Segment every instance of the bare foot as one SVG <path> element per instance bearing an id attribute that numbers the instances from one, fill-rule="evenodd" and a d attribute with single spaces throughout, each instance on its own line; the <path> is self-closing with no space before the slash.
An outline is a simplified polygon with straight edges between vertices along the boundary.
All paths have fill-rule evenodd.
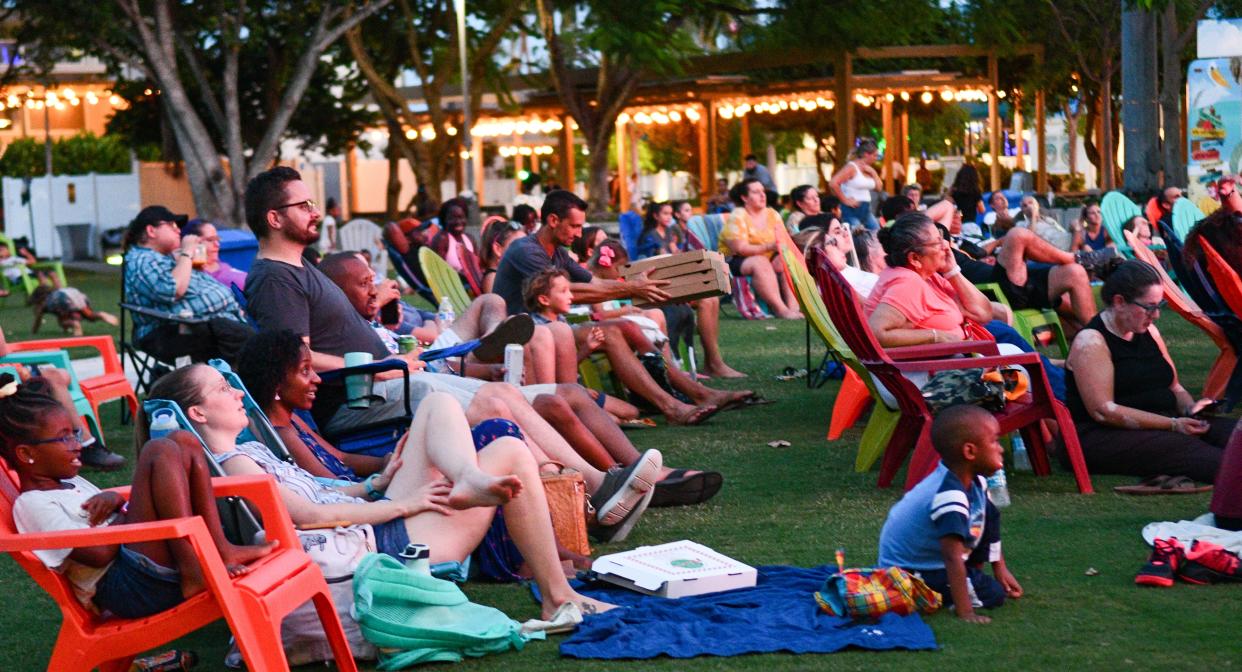
<path id="1" fill-rule="evenodd" d="M 234 575 L 231 566 L 244 565 L 271 554 L 278 546 L 278 542 L 274 541 L 265 544 L 257 545 L 237 545 L 229 544 L 225 547 L 220 549 L 220 554 L 223 561 L 230 569 L 230 574 Z"/>
<path id="2" fill-rule="evenodd" d="M 576 602 L 583 616 L 588 616 L 603 613 L 616 608 L 618 606 L 603 602 L 575 593 L 573 593 L 569 601 Z M 545 599 L 541 609 L 541 618 L 545 620 L 551 619 L 557 610 L 563 602 L 550 602 Z"/>
<path id="3" fill-rule="evenodd" d="M 115 326 L 119 325 L 119 321 L 117 316 L 107 312 L 99 311 L 96 314 L 105 322 L 110 325 Z"/>
<path id="4" fill-rule="evenodd" d="M 801 320 L 805 318 L 802 313 L 794 311 L 777 316 L 781 319 L 790 320 Z"/>
<path id="5" fill-rule="evenodd" d="M 245 565 L 238 565 L 230 564 L 225 566 L 230 577 L 236 578 L 250 572 L 250 568 Z"/>
<path id="6" fill-rule="evenodd" d="M 703 372 L 714 377 L 729 379 L 746 378 L 748 375 L 738 371 L 723 363 L 718 366 L 704 367 Z"/>
<path id="7" fill-rule="evenodd" d="M 494 476 L 475 470 L 454 484 L 449 496 L 449 505 L 456 509 L 466 509 L 481 506 L 500 506 L 508 502 L 521 492 L 522 486 L 520 479 L 516 475 Z"/>
<path id="8" fill-rule="evenodd" d="M 206 586 L 205 578 L 198 571 L 192 575 L 182 571 L 180 582 L 183 598 L 188 599 L 205 590 Z"/>
<path id="9" fill-rule="evenodd" d="M 698 425 L 716 413 L 719 409 L 715 404 L 706 404 L 705 405 L 695 406 L 682 405 L 682 409 L 677 410 L 673 413 L 665 413 L 665 417 L 671 425 Z"/>
<path id="10" fill-rule="evenodd" d="M 731 391 L 715 390 L 704 400 L 721 408 L 728 406 L 735 405 L 754 395 L 753 391 L 747 390 Z"/>

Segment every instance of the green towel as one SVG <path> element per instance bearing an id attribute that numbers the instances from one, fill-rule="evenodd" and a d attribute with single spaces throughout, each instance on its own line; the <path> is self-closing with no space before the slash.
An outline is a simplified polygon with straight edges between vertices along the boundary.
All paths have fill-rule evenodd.
<path id="1" fill-rule="evenodd" d="M 477 657 L 514 648 L 520 650 L 529 639 L 544 639 L 543 632 L 525 636 L 519 632 L 520 625 L 497 609 L 471 603 L 455 584 L 407 569 L 400 561 L 383 554 L 367 554 L 355 570 L 353 584 L 355 595 L 354 613 L 365 638 L 380 649 L 380 670 L 397 670 L 428 662 L 458 662 L 467 656 Z"/>

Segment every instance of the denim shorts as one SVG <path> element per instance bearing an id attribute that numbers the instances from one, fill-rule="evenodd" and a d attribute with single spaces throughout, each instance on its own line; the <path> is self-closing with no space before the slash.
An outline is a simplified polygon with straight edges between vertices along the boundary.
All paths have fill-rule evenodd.
<path id="1" fill-rule="evenodd" d="M 373 525 L 377 551 L 391 556 L 398 559 L 400 554 L 410 542 L 404 517 L 398 517 L 384 523 Z"/>
<path id="2" fill-rule="evenodd" d="M 141 618 L 165 611 L 184 601 L 179 571 L 160 565 L 149 558 L 122 545 L 115 560 L 98 583 L 93 601 L 99 609 L 123 618 Z"/>
<path id="3" fill-rule="evenodd" d="M 858 225 L 862 225 L 869 230 L 873 231 L 879 229 L 879 224 L 871 210 L 871 204 L 868 200 L 867 202 L 860 202 L 859 207 L 853 208 L 841 204 L 842 218 L 850 228 Z"/>

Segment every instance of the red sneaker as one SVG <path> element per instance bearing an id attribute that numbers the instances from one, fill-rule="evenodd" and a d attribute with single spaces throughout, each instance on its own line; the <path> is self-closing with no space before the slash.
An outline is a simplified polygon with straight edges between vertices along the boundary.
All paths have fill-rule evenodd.
<path id="1" fill-rule="evenodd" d="M 1135 584 L 1158 587 L 1171 587 L 1174 582 L 1174 578 L 1185 557 L 1185 550 L 1179 541 L 1175 538 L 1155 539 L 1154 548 L 1147 562 L 1135 577 Z"/>
<path id="2" fill-rule="evenodd" d="M 1206 584 L 1242 581 L 1242 562 L 1237 554 L 1228 551 L 1218 545 L 1204 541 L 1196 541 L 1185 554 L 1185 561 L 1177 570 L 1177 576 L 1184 581 L 1195 584 Z"/>

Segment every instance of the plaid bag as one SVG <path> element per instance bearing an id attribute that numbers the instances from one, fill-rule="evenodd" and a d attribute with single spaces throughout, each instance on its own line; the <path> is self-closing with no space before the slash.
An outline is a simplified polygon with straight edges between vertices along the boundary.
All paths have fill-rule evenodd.
<path id="1" fill-rule="evenodd" d="M 951 369 L 936 372 L 920 390 L 930 411 L 935 414 L 948 407 L 961 404 L 976 405 L 993 412 L 1003 411 L 1007 401 L 1017 400 L 1028 392 L 1030 385 L 1026 372 L 1015 366 L 1004 366 L 988 368 Z"/>
<path id="2" fill-rule="evenodd" d="M 836 555 L 839 571 L 827 579 L 823 588 L 813 595 L 822 610 L 832 616 L 852 618 L 876 618 L 890 612 L 908 616 L 916 612 L 933 613 L 943 605 L 942 595 L 929 587 L 919 578 L 897 567 L 879 568 L 844 568 L 843 551 L 837 550 Z"/>

